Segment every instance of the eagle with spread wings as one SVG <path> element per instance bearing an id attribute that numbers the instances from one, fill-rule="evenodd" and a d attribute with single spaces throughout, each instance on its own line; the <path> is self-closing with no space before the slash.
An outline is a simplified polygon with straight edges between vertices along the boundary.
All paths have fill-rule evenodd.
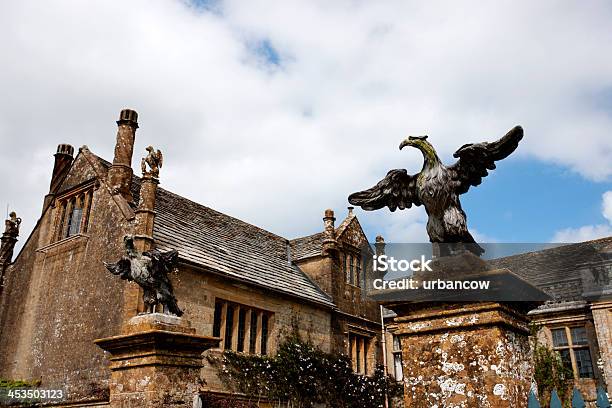
<path id="1" fill-rule="evenodd" d="M 405 169 L 390 170 L 385 177 L 372 188 L 351 194 L 348 199 L 350 203 L 368 211 L 380 209 L 386 206 L 392 211 L 423 205 L 428 215 L 427 232 L 432 243 L 464 244 L 464 248 L 480 256 L 484 251 L 475 241 L 467 228 L 466 215 L 461 206 L 459 196 L 467 192 L 471 186 L 478 186 L 487 175 L 488 171 L 496 168 L 495 162 L 504 159 L 514 151 L 523 137 L 523 130 L 521 126 L 516 126 L 498 141 L 462 145 L 453 155 L 460 160 L 450 166 L 445 166 L 438 156 L 433 146 L 427 140 L 427 136 L 411 136 L 400 143 L 400 150 L 407 146 L 419 149 L 423 153 L 424 163 L 421 172 L 410 176 Z"/>
<path id="2" fill-rule="evenodd" d="M 164 252 L 154 249 L 140 253 L 135 247 L 133 235 L 125 235 L 124 240 L 125 255 L 116 263 L 103 262 L 109 272 L 126 280 L 136 282 L 143 290 L 143 299 L 148 313 L 154 313 L 157 304 L 162 304 L 164 313 L 170 313 L 180 317 L 183 313 L 178 304 L 173 292 L 173 286 L 168 276 L 176 267 L 178 260 L 178 250 L 173 250 Z"/>

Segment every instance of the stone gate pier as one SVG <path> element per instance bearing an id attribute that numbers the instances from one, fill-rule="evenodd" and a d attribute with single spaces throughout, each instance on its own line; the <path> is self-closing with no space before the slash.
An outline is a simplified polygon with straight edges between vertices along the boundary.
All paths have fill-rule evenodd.
<path id="1" fill-rule="evenodd" d="M 546 299 L 547 295 L 507 270 L 480 271 L 477 276 L 491 278 L 493 288 L 503 289 L 498 293 L 482 294 L 483 301 L 473 297 L 466 301 L 456 299 L 446 300 L 441 293 L 433 296 L 422 292 L 411 300 L 388 300 L 381 303 L 398 314 L 394 321 L 398 329 L 393 333 L 400 337 L 402 352 L 405 406 L 413 408 L 449 407 L 476 408 L 513 408 L 526 407 L 533 375 L 532 356 L 529 339 L 530 331 L 527 313 L 542 303 L 533 299 Z M 512 301 L 512 297 L 518 300 L 528 292 L 530 301 Z M 502 300 L 494 300 L 501 294 L 515 294 Z M 464 274 L 461 279 L 476 276 Z"/>
<path id="2" fill-rule="evenodd" d="M 203 352 L 219 344 L 219 338 L 197 335 L 188 322 L 178 317 L 160 313 L 153 313 L 134 316 L 125 326 L 121 335 L 95 340 L 96 344 L 110 354 L 111 381 L 110 386 L 110 406 L 114 408 L 133 408 L 192 407 L 194 399 L 199 393 L 201 384 L 200 373 Z"/>

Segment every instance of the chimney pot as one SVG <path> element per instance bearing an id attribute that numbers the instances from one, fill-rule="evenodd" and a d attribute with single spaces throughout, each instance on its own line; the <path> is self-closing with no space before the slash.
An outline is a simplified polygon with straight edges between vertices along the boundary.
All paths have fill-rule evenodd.
<path id="1" fill-rule="evenodd" d="M 352 216 L 353 214 L 354 207 L 353 206 L 349 206 L 348 208 L 347 206 L 348 212 L 348 216 Z"/>
<path id="2" fill-rule="evenodd" d="M 326 209 L 324 214 L 325 214 L 326 219 L 327 218 L 333 218 L 334 216 L 334 211 L 331 209 Z"/>
<path id="3" fill-rule="evenodd" d="M 72 157 L 74 153 L 74 147 L 68 144 L 59 144 L 57 148 L 57 150 L 56 154 L 63 154 L 68 155 Z"/>
<path id="4" fill-rule="evenodd" d="M 138 113 L 131 109 L 126 109 L 128 108 L 121 110 L 119 120 L 117 121 L 117 125 L 126 124 L 132 125 L 138 128 L 138 124 L 137 121 L 138 117 Z"/>

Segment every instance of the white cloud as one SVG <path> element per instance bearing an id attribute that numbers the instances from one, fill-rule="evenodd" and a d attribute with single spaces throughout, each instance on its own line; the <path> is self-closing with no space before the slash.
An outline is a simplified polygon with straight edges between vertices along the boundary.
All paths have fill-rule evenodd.
<path id="1" fill-rule="evenodd" d="M 607 191 L 602 196 L 602 214 L 609 224 L 588 225 L 577 228 L 567 228 L 556 232 L 551 242 L 580 242 L 592 240 L 605 237 L 612 236 L 612 191 Z"/>
<path id="2" fill-rule="evenodd" d="M 592 240 L 609 236 L 612 236 L 612 228 L 610 225 L 602 224 L 597 225 L 589 225 L 576 228 L 568 228 L 556 232 L 551 242 L 559 243 L 574 242 L 580 242 Z"/>
<path id="3" fill-rule="evenodd" d="M 608 191 L 603 194 L 602 205 L 602 212 L 603 216 L 607 219 L 610 224 L 612 224 L 612 191 Z"/>
<path id="4" fill-rule="evenodd" d="M 481 232 L 473 228 L 470 231 L 472 235 L 476 242 L 481 243 L 496 243 L 500 241 L 496 238 L 487 234 Z"/>
<path id="5" fill-rule="evenodd" d="M 7 202 L 24 218 L 24 232 L 34 226 L 46 191 L 56 145 L 65 141 L 77 147 L 86 143 L 98 155 L 112 160 L 116 118 L 121 107 L 132 107 L 141 114 L 134 163 L 149 143 L 164 150 L 166 163 L 161 176 L 162 187 L 289 237 L 319 231 L 324 207 L 344 208 L 348 194 L 373 184 L 391 167 L 419 171 L 422 162 L 417 152 L 397 152 L 399 141 L 408 134 L 428 133 L 445 159 L 462 143 L 495 139 L 520 122 L 527 134 L 515 156 L 534 157 L 565 165 L 591 179 L 601 180 L 612 176 L 612 118 L 609 114 L 612 84 L 611 24 L 612 10 L 606 2 L 595 2 L 586 7 L 570 2 L 403 2 L 229 1 L 221 3 L 219 14 L 204 12 L 179 1 L 106 1 L 74 2 L 58 0 L 44 3 L 25 1 L 4 3 L 0 15 L 0 86 L 5 97 L 0 99 L 0 173 L 4 176 L 0 204 Z M 411 212 L 379 216 L 386 234 L 404 240 L 423 237 L 423 218 L 410 225 Z M 269 65 L 253 50 L 266 39 L 282 58 L 278 67 Z M 368 214 L 367 224 L 380 219 Z"/>

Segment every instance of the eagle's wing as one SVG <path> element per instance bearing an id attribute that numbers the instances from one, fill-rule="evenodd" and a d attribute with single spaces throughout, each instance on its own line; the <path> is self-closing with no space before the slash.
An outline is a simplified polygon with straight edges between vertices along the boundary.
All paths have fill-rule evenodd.
<path id="1" fill-rule="evenodd" d="M 146 171 L 146 160 L 147 159 L 143 158 L 141 160 L 141 168 L 143 175 Z"/>
<path id="2" fill-rule="evenodd" d="M 418 206 L 422 204 L 419 199 L 417 193 L 417 175 L 409 175 L 405 169 L 395 169 L 389 171 L 386 176 L 373 187 L 367 190 L 351 194 L 348 199 L 351 204 L 359 206 L 368 211 L 375 210 L 388 206 L 392 212 L 398 208 L 402 210 L 406 208 L 410 208 L 413 204 Z"/>
<path id="3" fill-rule="evenodd" d="M 168 279 L 166 274 L 171 272 L 176 266 L 178 262 L 178 250 L 173 250 L 165 252 L 162 252 L 157 249 L 153 249 L 148 251 L 143 252 L 143 256 L 151 257 L 152 263 L 152 274 L 164 280 L 164 281 Z"/>
<path id="4" fill-rule="evenodd" d="M 112 274 L 120 276 L 122 279 L 126 279 L 130 281 L 132 280 L 130 272 L 131 272 L 131 264 L 129 260 L 124 258 L 115 263 L 109 263 L 103 262 L 105 266 Z"/>
<path id="5" fill-rule="evenodd" d="M 495 161 L 502 160 L 512 153 L 517 147 L 519 142 L 523 137 L 523 130 L 521 126 L 516 126 L 500 139 L 494 142 L 486 142 L 474 144 L 467 144 L 458 149 L 453 156 L 460 159 L 455 164 L 449 167 L 451 174 L 451 178 L 456 188 L 458 194 L 466 193 L 471 186 L 477 186 L 482 182 L 482 178 L 488 175 L 488 170 L 492 170 L 496 168 Z"/>
<path id="6" fill-rule="evenodd" d="M 157 150 L 158 166 L 160 168 L 162 168 L 163 162 L 163 157 L 162 153 L 159 149 Z"/>

